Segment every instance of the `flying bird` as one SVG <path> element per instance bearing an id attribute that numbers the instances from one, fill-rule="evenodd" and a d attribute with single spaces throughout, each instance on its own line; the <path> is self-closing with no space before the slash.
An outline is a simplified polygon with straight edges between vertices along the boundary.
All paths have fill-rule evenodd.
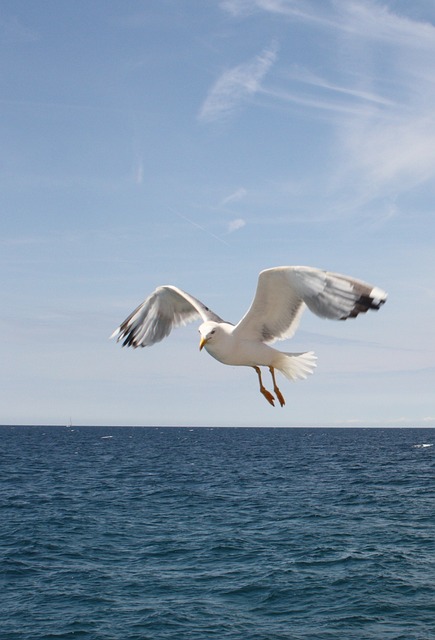
<path id="1" fill-rule="evenodd" d="M 196 298 L 173 285 L 160 286 L 123 321 L 110 337 L 122 341 L 122 346 L 129 346 L 134 348 L 150 346 L 162 340 L 171 333 L 172 329 L 195 320 L 202 320 L 199 330 L 200 336 L 200 351 L 203 347 L 215 359 L 226 365 L 253 367 L 257 374 L 261 393 L 271 405 L 275 406 L 275 397 L 264 387 L 260 366 L 268 367 L 272 378 L 273 390 L 281 407 L 285 405 L 285 400 L 276 382 L 275 370 L 279 371 L 289 380 L 305 379 L 313 370 L 316 365 L 316 357 L 313 352 L 297 353 L 281 352 L 270 346 L 274 341 L 291 338 L 295 333 L 303 311 L 307 306 L 316 316 L 338 320 L 353 318 L 370 310 L 378 310 L 386 300 L 387 294 L 381 289 L 351 277 L 306 266 L 281 266 L 260 271 L 255 295 L 249 310 L 236 325 L 222 319 Z"/>

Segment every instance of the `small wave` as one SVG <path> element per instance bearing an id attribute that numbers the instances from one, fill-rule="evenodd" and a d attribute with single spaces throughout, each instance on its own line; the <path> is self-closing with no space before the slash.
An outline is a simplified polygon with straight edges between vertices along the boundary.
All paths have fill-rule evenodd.
<path id="1" fill-rule="evenodd" d="M 422 443 L 420 444 L 416 444 L 412 446 L 415 448 L 428 448 L 433 446 L 433 444 L 431 443 Z"/>

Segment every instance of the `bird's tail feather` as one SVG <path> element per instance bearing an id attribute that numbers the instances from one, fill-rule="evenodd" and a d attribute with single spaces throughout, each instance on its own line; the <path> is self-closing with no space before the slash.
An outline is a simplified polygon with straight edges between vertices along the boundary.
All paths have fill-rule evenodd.
<path id="1" fill-rule="evenodd" d="M 313 351 L 309 352 L 299 353 L 290 353 L 280 352 L 274 362 L 273 366 L 277 369 L 288 379 L 294 381 L 298 379 L 305 379 L 308 375 L 313 373 L 313 371 L 316 366 L 316 357 Z"/>

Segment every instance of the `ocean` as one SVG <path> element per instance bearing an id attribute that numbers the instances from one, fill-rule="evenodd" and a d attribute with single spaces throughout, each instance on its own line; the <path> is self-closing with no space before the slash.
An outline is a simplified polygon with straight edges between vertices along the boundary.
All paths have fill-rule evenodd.
<path id="1" fill-rule="evenodd" d="M 211 428 L 0 427 L 0 640 L 378 640 L 430 640 L 435 638 L 435 434 L 433 429 Z"/>

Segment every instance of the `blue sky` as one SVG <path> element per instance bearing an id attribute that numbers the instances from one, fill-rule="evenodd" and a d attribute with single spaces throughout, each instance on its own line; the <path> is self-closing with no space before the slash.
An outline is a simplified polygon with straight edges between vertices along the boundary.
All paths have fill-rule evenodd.
<path id="1" fill-rule="evenodd" d="M 3 0 L 0 9 L 1 84 L 0 117 L 0 256 L 2 276 L 0 423 L 171 425 L 372 425 L 435 426 L 435 4 L 430 0 L 183 0 L 90 0 L 60 1 Z M 197 324 L 175 331 L 165 342 L 143 350 L 122 349 L 107 336 L 159 284 L 175 284 L 199 298 L 221 316 L 236 322 L 249 307 L 261 268 L 298 264 L 316 266 L 358 277 L 388 290 L 389 300 L 382 310 L 345 323 L 325 321 L 306 313 L 293 340 L 276 344 L 284 351 L 316 351 L 318 370 L 305 382 L 280 381 L 288 405 L 271 408 L 258 391 L 256 375 L 251 369 L 225 367 L 198 350 Z"/>

